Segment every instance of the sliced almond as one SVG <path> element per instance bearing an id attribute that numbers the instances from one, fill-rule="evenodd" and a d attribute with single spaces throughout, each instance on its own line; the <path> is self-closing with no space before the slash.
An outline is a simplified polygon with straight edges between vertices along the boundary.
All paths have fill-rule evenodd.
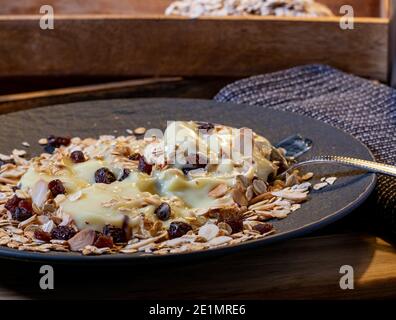
<path id="1" fill-rule="evenodd" d="M 211 246 L 217 246 L 225 244 L 231 241 L 232 239 L 231 237 L 227 236 L 219 236 L 221 237 L 212 238 L 214 239 L 210 240 L 208 244 Z"/>
<path id="2" fill-rule="evenodd" d="M 139 128 L 134 129 L 134 133 L 138 135 L 142 135 L 143 134 L 146 132 L 146 128 L 142 127 L 137 127 Z"/>
<path id="3" fill-rule="evenodd" d="M 215 198 L 219 198 L 223 196 L 227 193 L 228 189 L 227 185 L 223 183 L 221 183 L 211 190 L 208 194 L 209 196 Z"/>
<path id="4" fill-rule="evenodd" d="M 329 185 L 327 182 L 320 182 L 322 183 L 318 183 L 313 186 L 313 189 L 317 191 L 322 189 Z"/>
<path id="5" fill-rule="evenodd" d="M 232 197 L 233 199 L 238 205 L 242 206 L 246 206 L 248 205 L 248 201 L 246 197 L 244 191 L 239 188 L 234 188 L 232 193 Z"/>
<path id="6" fill-rule="evenodd" d="M 267 192 L 267 187 L 264 181 L 263 181 L 259 179 L 255 179 L 253 182 L 253 188 L 256 194 L 259 195 L 264 193 Z"/>
<path id="7" fill-rule="evenodd" d="M 337 177 L 329 177 L 327 178 L 326 178 L 325 182 L 326 182 L 331 185 L 335 184 L 334 183 L 337 179 Z"/>
<path id="8" fill-rule="evenodd" d="M 281 190 L 280 191 L 274 192 L 272 192 L 272 195 L 286 199 L 296 201 L 303 201 L 307 199 L 308 197 L 309 196 L 305 193 L 297 191 Z"/>
<path id="9" fill-rule="evenodd" d="M 312 172 L 309 172 L 305 174 L 300 178 L 304 181 L 306 181 L 311 179 L 314 175 Z"/>
<path id="10" fill-rule="evenodd" d="M 90 229 L 85 229 L 79 232 L 70 239 L 68 241 L 69 246 L 72 251 L 78 251 L 84 249 L 85 247 L 93 244 L 96 236 L 96 232 L 94 230 Z"/>
<path id="11" fill-rule="evenodd" d="M 219 227 L 216 225 L 211 223 L 207 223 L 199 229 L 198 235 L 204 238 L 208 241 L 212 240 L 214 238 L 218 235 L 219 231 Z"/>
<path id="12" fill-rule="evenodd" d="M 38 208 L 42 208 L 48 197 L 48 183 L 43 180 L 39 180 L 33 185 L 31 193 L 32 197 L 32 201 Z"/>

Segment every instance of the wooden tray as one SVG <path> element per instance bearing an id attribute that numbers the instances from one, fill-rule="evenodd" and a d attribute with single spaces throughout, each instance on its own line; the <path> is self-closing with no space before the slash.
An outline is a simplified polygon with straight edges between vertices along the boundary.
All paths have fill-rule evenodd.
<path id="1" fill-rule="evenodd" d="M 165 16 L 162 12 L 172 0 L 90 0 L 46 0 L 46 4 L 53 5 L 55 12 L 55 30 L 41 30 L 39 24 L 41 0 L 8 0 L 0 6 L 0 76 L 174 76 L 234 76 L 239 77 L 273 71 L 297 65 L 312 63 L 325 63 L 349 72 L 383 81 L 387 80 L 388 70 L 389 0 L 321 0 L 337 13 L 341 4 L 351 4 L 355 10 L 355 30 L 342 30 L 339 26 L 339 17 L 328 18 L 250 17 L 228 17 L 191 19 Z"/>

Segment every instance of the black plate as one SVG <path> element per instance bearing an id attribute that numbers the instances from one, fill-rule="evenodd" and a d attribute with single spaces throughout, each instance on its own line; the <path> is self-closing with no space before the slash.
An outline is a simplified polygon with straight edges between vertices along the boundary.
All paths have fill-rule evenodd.
<path id="1" fill-rule="evenodd" d="M 291 113 L 265 109 L 261 107 L 216 102 L 204 100 L 172 99 L 130 99 L 128 100 L 109 100 L 85 102 L 54 106 L 13 113 L 1 116 L 0 152 L 9 153 L 14 148 L 21 148 L 21 142 L 25 141 L 30 142 L 29 155 L 35 155 L 43 151 L 37 143 L 38 139 L 53 134 L 86 137 L 96 137 L 102 134 L 126 135 L 126 129 L 140 127 L 164 129 L 167 120 L 194 120 L 214 122 L 237 127 L 249 127 L 274 143 L 290 135 L 297 133 L 314 140 L 314 147 L 300 159 L 324 154 L 351 156 L 372 161 L 373 157 L 367 148 L 353 137 L 335 128 L 310 118 Z M 75 253 L 60 253 L 56 252 L 42 253 L 26 252 L 0 247 L 0 256 L 14 259 L 67 262 L 99 262 L 103 263 L 124 262 L 139 263 L 201 257 L 237 251 L 295 237 L 320 228 L 341 218 L 356 208 L 369 196 L 375 185 L 376 176 L 339 166 L 317 165 L 306 170 L 312 171 L 318 176 L 335 176 L 340 177 L 333 186 L 311 193 L 311 199 L 303 204 L 302 208 L 284 220 L 272 221 L 277 230 L 276 234 L 263 239 L 221 248 L 191 253 L 177 254 L 164 256 L 137 254 L 129 255 L 121 254 L 97 256 L 85 256 Z"/>

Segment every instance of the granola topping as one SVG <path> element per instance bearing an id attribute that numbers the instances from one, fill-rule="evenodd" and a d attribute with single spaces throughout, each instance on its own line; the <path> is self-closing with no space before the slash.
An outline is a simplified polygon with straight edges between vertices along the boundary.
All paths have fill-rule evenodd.
<path id="1" fill-rule="evenodd" d="M 235 137 L 234 128 L 216 124 L 190 121 L 191 122 L 170 122 L 163 138 L 138 138 L 130 132 L 129 136 L 101 136 L 97 139 L 67 138 L 51 136 L 47 139 L 39 139 L 50 150 L 30 160 L 24 159 L 25 153 L 15 149 L 11 155 L 1 155 L 0 182 L 0 244 L 13 248 L 38 252 L 59 251 L 76 251 L 89 255 L 120 253 L 129 254 L 140 252 L 159 254 L 180 253 L 231 245 L 270 235 L 276 231 L 268 220 L 285 218 L 300 208 L 302 203 L 307 200 L 311 185 L 312 173 L 301 175 L 297 172 L 288 175 L 286 181 L 273 179 L 288 166 L 288 159 L 265 138 L 253 133 L 251 143 L 244 140 L 249 132 L 247 128 L 240 129 Z M 251 153 L 246 155 L 232 148 L 236 142 L 251 148 Z M 182 132 L 188 137 L 179 141 L 173 140 L 171 132 L 178 134 Z M 135 130 L 137 135 L 142 136 L 146 131 L 143 127 Z M 323 181 L 327 185 L 334 183 L 335 178 L 330 177 Z"/>

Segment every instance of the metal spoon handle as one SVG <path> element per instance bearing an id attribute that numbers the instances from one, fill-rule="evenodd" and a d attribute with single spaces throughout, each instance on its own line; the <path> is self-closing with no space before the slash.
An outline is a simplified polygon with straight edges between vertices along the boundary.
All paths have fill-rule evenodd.
<path id="1" fill-rule="evenodd" d="M 348 157 L 340 156 L 319 156 L 309 160 L 303 161 L 292 166 L 288 171 L 307 164 L 322 163 L 327 163 L 340 164 L 349 166 L 365 170 L 369 172 L 378 173 L 392 176 L 396 178 L 396 166 L 389 165 L 366 160 L 357 159 Z"/>

